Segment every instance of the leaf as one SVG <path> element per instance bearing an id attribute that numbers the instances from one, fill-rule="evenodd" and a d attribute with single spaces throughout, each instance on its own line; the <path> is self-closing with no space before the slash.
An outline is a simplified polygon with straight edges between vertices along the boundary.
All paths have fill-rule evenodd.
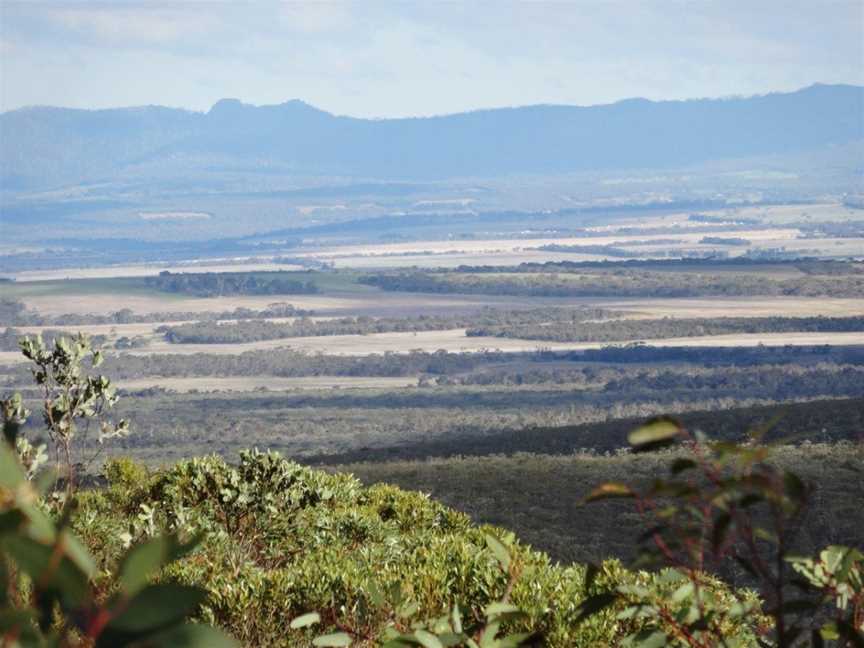
<path id="1" fill-rule="evenodd" d="M 342 648 L 350 646 L 352 642 L 350 636 L 344 632 L 334 633 L 320 636 L 313 640 L 313 646 L 325 648 Z"/>
<path id="2" fill-rule="evenodd" d="M 646 451 L 671 444 L 682 432 L 682 428 L 679 422 L 669 417 L 660 417 L 652 420 L 628 434 L 628 441 L 636 452 Z"/>
<path id="3" fill-rule="evenodd" d="M 89 579 L 94 577 L 97 570 L 95 562 L 83 544 L 74 536 L 68 532 L 62 532 L 62 540 L 66 554 L 69 558 Z"/>
<path id="4" fill-rule="evenodd" d="M 141 590 L 123 608 L 122 612 L 111 620 L 106 628 L 111 631 L 118 631 L 122 633 L 139 633 L 154 632 L 181 621 L 193 612 L 206 598 L 206 592 L 196 587 L 173 584 L 158 584 L 148 586 Z"/>
<path id="5" fill-rule="evenodd" d="M 429 632 L 421 629 L 419 629 L 414 632 L 414 636 L 417 640 L 419 644 L 425 648 L 445 648 L 441 641 L 436 636 Z"/>
<path id="6" fill-rule="evenodd" d="M 199 543 L 197 538 L 187 543 L 179 542 L 177 536 L 172 534 L 152 538 L 129 549 L 122 559 L 119 568 L 119 582 L 125 593 L 130 596 L 139 591 L 147 582 L 148 578 L 167 564 L 176 560 L 190 552 Z"/>
<path id="7" fill-rule="evenodd" d="M 57 592 L 67 605 L 77 606 L 85 600 L 89 592 L 89 582 L 86 574 L 67 557 L 62 556 L 57 560 L 54 553 L 54 546 L 43 544 L 25 536 L 13 535 L 3 540 L 3 547 L 8 555 L 37 585 L 37 590 Z"/>
<path id="8" fill-rule="evenodd" d="M 581 603 L 577 609 L 579 613 L 575 621 L 576 626 L 588 618 L 598 613 L 614 604 L 619 598 L 619 594 L 614 592 L 607 592 L 591 596 Z"/>
<path id="9" fill-rule="evenodd" d="M 485 534 L 485 538 L 487 546 L 493 554 L 501 566 L 505 571 L 509 571 L 510 563 L 510 554 L 507 548 L 502 544 L 500 540 L 489 534 Z"/>
<path id="10" fill-rule="evenodd" d="M 632 498 L 636 497 L 635 492 L 626 485 L 619 483 L 604 483 L 594 489 L 583 501 L 588 502 L 604 499 L 617 498 Z"/>
<path id="11" fill-rule="evenodd" d="M 502 602 L 495 602 L 486 607 L 485 612 L 488 619 L 495 620 L 509 619 L 515 616 L 522 616 L 524 613 L 516 606 L 510 603 Z"/>
<path id="12" fill-rule="evenodd" d="M 517 648 L 525 643 L 528 639 L 532 637 L 532 633 L 518 633 L 516 634 L 510 635 L 498 640 L 497 648 Z"/>
<path id="13" fill-rule="evenodd" d="M 290 622 L 290 627 L 293 629 L 298 629 L 311 626 L 320 623 L 320 615 L 316 612 L 310 612 L 297 617 Z"/>
<path id="14" fill-rule="evenodd" d="M 634 648 L 662 648 L 668 645 L 668 637 L 664 632 L 660 631 L 643 630 L 635 634 L 628 636 L 621 645 Z"/>
<path id="15" fill-rule="evenodd" d="M 216 628 L 201 624 L 184 624 L 164 631 L 135 644 L 136 648 L 239 648 L 239 644 Z"/>
<path id="16" fill-rule="evenodd" d="M 14 450 L 6 442 L 0 442 L 0 487 L 11 489 L 15 488 L 26 481 L 26 475 L 22 467 Z"/>

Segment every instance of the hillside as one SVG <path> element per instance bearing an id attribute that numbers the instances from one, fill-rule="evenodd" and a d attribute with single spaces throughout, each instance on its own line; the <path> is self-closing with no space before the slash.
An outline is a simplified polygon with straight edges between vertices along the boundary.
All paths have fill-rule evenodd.
<path id="1" fill-rule="evenodd" d="M 641 98 L 590 107 L 544 105 L 488 110 L 428 118 L 370 120 L 332 115 L 298 100 L 272 106 L 251 106 L 234 99 L 221 100 L 205 114 L 155 106 L 92 111 L 42 107 L 19 109 L 0 115 L 0 187 L 11 191 L 44 189 L 65 184 L 105 182 L 133 176 L 138 180 L 206 174 L 216 183 L 226 174 L 265 173 L 426 180 L 453 177 L 680 166 L 723 159 L 824 150 L 864 138 L 864 87 L 836 85 L 816 85 L 794 92 L 742 98 L 652 102 Z"/>

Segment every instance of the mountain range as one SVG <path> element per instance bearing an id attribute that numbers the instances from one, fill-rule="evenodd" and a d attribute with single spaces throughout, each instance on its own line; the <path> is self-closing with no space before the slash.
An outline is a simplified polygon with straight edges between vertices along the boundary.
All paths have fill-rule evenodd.
<path id="1" fill-rule="evenodd" d="M 429 118 L 363 119 L 334 115 L 297 100 L 270 106 L 252 106 L 235 99 L 222 99 L 206 113 L 154 106 L 98 110 L 38 107 L 20 109 L 0 114 L 0 188 L 13 192 L 42 190 L 84 183 L 110 182 L 123 178 L 182 178 L 194 175 L 245 172 L 404 180 L 432 180 L 459 177 L 485 177 L 519 173 L 543 174 L 579 171 L 675 167 L 740 157 L 819 151 L 864 139 L 864 87 L 818 84 L 797 91 L 742 98 L 654 101 L 635 99 L 588 107 L 552 105 L 491 109 Z"/>

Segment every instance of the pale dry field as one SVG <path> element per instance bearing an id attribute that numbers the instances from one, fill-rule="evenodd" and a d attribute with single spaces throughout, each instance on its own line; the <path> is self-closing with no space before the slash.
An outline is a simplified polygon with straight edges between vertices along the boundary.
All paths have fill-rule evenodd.
<path id="1" fill-rule="evenodd" d="M 451 330 L 410 333 L 392 333 L 294 338 L 233 345 L 225 344 L 195 345 L 158 342 L 145 349 L 120 352 L 135 355 L 149 355 L 157 353 L 168 353 L 186 355 L 205 352 L 209 354 L 232 355 L 246 351 L 288 348 L 309 353 L 320 353 L 330 355 L 355 356 L 389 353 L 405 354 L 414 351 L 434 352 L 441 349 L 451 352 L 478 352 L 486 350 L 496 350 L 514 352 L 531 352 L 542 348 L 552 350 L 575 350 L 596 349 L 615 344 L 627 344 L 631 341 L 591 343 L 567 343 L 492 337 L 466 337 L 464 328 Z M 645 344 L 660 347 L 712 347 L 756 346 L 763 344 L 769 346 L 798 345 L 864 345 L 864 332 L 847 333 L 772 333 L 671 338 L 659 340 L 644 339 Z"/>
<path id="2" fill-rule="evenodd" d="M 623 223 L 617 223 L 606 228 L 593 228 L 596 232 L 610 231 L 607 236 L 514 239 L 492 239 L 461 241 L 425 241 L 401 243 L 349 245 L 325 248 L 296 255 L 323 260 L 332 260 L 393 255 L 420 255 L 424 253 L 458 255 L 468 255 L 474 257 L 484 257 L 497 254 L 530 251 L 538 247 L 551 244 L 568 245 L 606 245 L 617 243 L 624 245 L 629 241 L 661 240 L 671 238 L 681 239 L 683 244 L 696 245 L 705 234 L 701 233 L 629 234 L 615 234 Z M 770 246 L 775 242 L 793 240 L 801 233 L 796 228 L 776 229 L 755 228 L 751 230 L 736 230 L 711 232 L 711 236 L 745 238 L 753 242 Z M 702 224 L 687 223 L 686 217 L 669 217 L 673 220 L 658 218 L 658 226 L 676 226 L 698 227 Z M 652 218 L 639 222 L 639 227 L 655 226 Z M 636 226 L 635 222 L 625 226 Z"/>
<path id="3" fill-rule="evenodd" d="M 155 276 L 165 270 L 175 273 L 234 272 L 290 271 L 301 270 L 301 266 L 263 262 L 251 263 L 233 262 L 227 261 L 217 263 L 196 263 L 192 262 L 180 264 L 130 265 L 111 266 L 92 268 L 69 268 L 65 269 L 24 271 L 8 274 L 18 282 L 44 281 L 72 279 L 92 279 L 142 277 Z"/>
<path id="4" fill-rule="evenodd" d="M 577 303 L 572 300 L 552 298 L 536 298 L 526 299 L 518 297 L 450 294 L 446 295 L 407 293 L 379 291 L 371 288 L 364 292 L 337 292 L 315 295 L 299 295 L 239 296 L 206 298 L 186 297 L 165 299 L 157 295 L 73 295 L 30 296 L 21 298 L 27 307 L 45 315 L 80 314 L 104 314 L 127 308 L 142 314 L 167 311 L 196 313 L 232 311 L 236 308 L 264 309 L 274 302 L 289 303 L 298 308 L 315 311 L 318 316 L 367 315 L 407 315 L 415 313 L 456 312 L 480 308 L 485 305 L 509 308 Z"/>
<path id="5" fill-rule="evenodd" d="M 665 299 L 661 298 L 625 298 L 621 299 L 526 297 L 481 295 L 431 294 L 375 291 L 374 295 L 349 293 L 322 295 L 301 295 L 285 296 L 284 300 L 298 308 L 313 310 L 318 314 L 312 319 L 325 319 L 335 316 L 361 315 L 378 316 L 407 316 L 423 314 L 447 314 L 473 312 L 485 306 L 503 309 L 525 308 L 597 306 L 638 312 L 644 316 L 702 317 L 706 312 L 718 316 L 811 316 L 822 315 L 841 316 L 864 315 L 864 299 L 855 298 L 758 297 Z M 273 302 L 273 296 L 253 296 L 202 298 L 184 298 L 167 302 L 157 297 L 133 295 L 96 296 L 57 295 L 22 299 L 27 306 L 44 315 L 103 313 L 129 308 L 137 313 L 172 312 L 215 312 L 230 311 L 239 307 L 262 309 Z M 89 333 L 109 334 L 113 328 L 118 335 L 145 335 L 161 324 L 157 323 L 81 327 Z M 41 327 L 21 327 L 34 333 Z"/>
<path id="6" fill-rule="evenodd" d="M 852 298 L 753 297 L 739 297 L 737 298 L 699 298 L 677 299 L 648 298 L 642 299 L 605 301 L 599 304 L 607 308 L 625 310 L 629 312 L 627 316 L 633 318 L 656 318 L 667 317 L 688 318 L 711 317 L 803 317 L 828 316 L 833 317 L 864 316 L 864 299 Z"/>
<path id="7" fill-rule="evenodd" d="M 240 392 L 256 391 L 265 388 L 270 391 L 277 391 L 327 389 L 396 389 L 417 385 L 417 377 L 364 377 L 318 376 L 297 378 L 287 377 L 260 376 L 258 377 L 194 377 L 172 378 L 146 378 L 130 380 L 121 380 L 116 382 L 118 387 L 130 390 L 158 387 L 183 393 L 192 391 L 207 392 L 221 391 Z"/>
<path id="8" fill-rule="evenodd" d="M 0 351 L 0 366 L 6 366 L 16 364 L 22 364 L 28 361 L 24 358 L 20 352 L 6 351 Z"/>

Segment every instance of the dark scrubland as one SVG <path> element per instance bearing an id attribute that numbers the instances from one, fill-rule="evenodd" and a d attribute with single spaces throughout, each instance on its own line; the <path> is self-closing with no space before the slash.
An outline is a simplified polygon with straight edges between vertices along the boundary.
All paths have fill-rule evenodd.
<path id="1" fill-rule="evenodd" d="M 674 298 L 708 296 L 743 296 L 864 297 L 864 276 L 858 273 L 847 275 L 841 282 L 832 277 L 808 274 L 797 277 L 773 277 L 762 273 L 701 272 L 677 272 L 630 268 L 607 270 L 589 267 L 583 264 L 547 263 L 493 268 L 461 267 L 455 271 L 434 273 L 413 271 L 368 275 L 361 281 L 385 290 L 434 293 L 574 297 L 655 297 Z"/>
<path id="2" fill-rule="evenodd" d="M 606 309 L 584 307 L 575 309 L 555 308 L 504 310 L 485 307 L 475 313 L 468 315 L 400 317 L 372 317 L 368 316 L 336 318 L 324 320 L 300 319 L 287 323 L 269 322 L 265 320 L 245 321 L 233 323 L 205 322 L 196 322 L 160 327 L 159 332 L 163 332 L 168 342 L 201 344 L 214 343 L 237 343 L 308 336 L 347 335 L 362 335 L 389 332 L 412 332 L 455 329 L 473 326 L 508 327 L 533 327 L 551 322 L 574 323 L 614 317 L 620 314 Z"/>
<path id="3" fill-rule="evenodd" d="M 539 326 L 516 323 L 474 326 L 466 331 L 467 336 L 491 336 L 563 342 L 599 342 L 738 334 L 802 332 L 852 332 L 864 330 L 864 317 L 722 317 L 718 318 L 674 318 L 627 320 L 623 319 L 607 320 L 600 322 L 575 322 L 550 319 Z"/>
<path id="4" fill-rule="evenodd" d="M 367 484 L 388 483 L 430 494 L 435 499 L 469 514 L 476 521 L 510 528 L 528 544 L 565 563 L 601 560 L 613 554 L 628 560 L 634 557 L 634 539 L 647 528 L 631 501 L 611 501 L 585 506 L 582 501 L 598 483 L 610 481 L 645 484 L 665 472 L 677 453 L 663 452 L 638 456 L 623 452 L 604 453 L 575 451 L 570 454 L 542 454 L 527 452 L 506 455 L 458 456 L 384 462 L 356 462 L 327 466 L 327 470 L 351 473 Z M 829 443 L 807 441 L 776 447 L 773 460 L 780 466 L 794 472 L 815 487 L 814 499 L 803 521 L 795 550 L 807 555 L 828 544 L 861 545 L 864 520 L 864 446 L 860 440 Z M 621 421 L 618 438 L 623 440 L 625 427 Z M 863 403 L 858 403 L 859 415 L 864 414 Z M 712 417 L 709 413 L 702 413 L 703 422 Z M 730 419 L 725 422 L 730 429 L 735 423 Z M 685 422 L 699 419 L 684 416 Z"/>
<path id="5" fill-rule="evenodd" d="M 191 320 L 202 321 L 265 319 L 273 318 L 298 317 L 312 315 L 312 311 L 296 308 L 290 304 L 282 302 L 276 302 L 263 309 L 236 308 L 230 311 L 198 312 L 171 311 L 147 313 L 136 313 L 127 307 L 105 315 L 93 314 L 67 314 L 55 316 L 47 316 L 28 309 L 24 303 L 17 299 L 0 299 L 0 326 L 77 326 L 110 324 L 155 323 L 170 321 L 187 321 Z"/>

